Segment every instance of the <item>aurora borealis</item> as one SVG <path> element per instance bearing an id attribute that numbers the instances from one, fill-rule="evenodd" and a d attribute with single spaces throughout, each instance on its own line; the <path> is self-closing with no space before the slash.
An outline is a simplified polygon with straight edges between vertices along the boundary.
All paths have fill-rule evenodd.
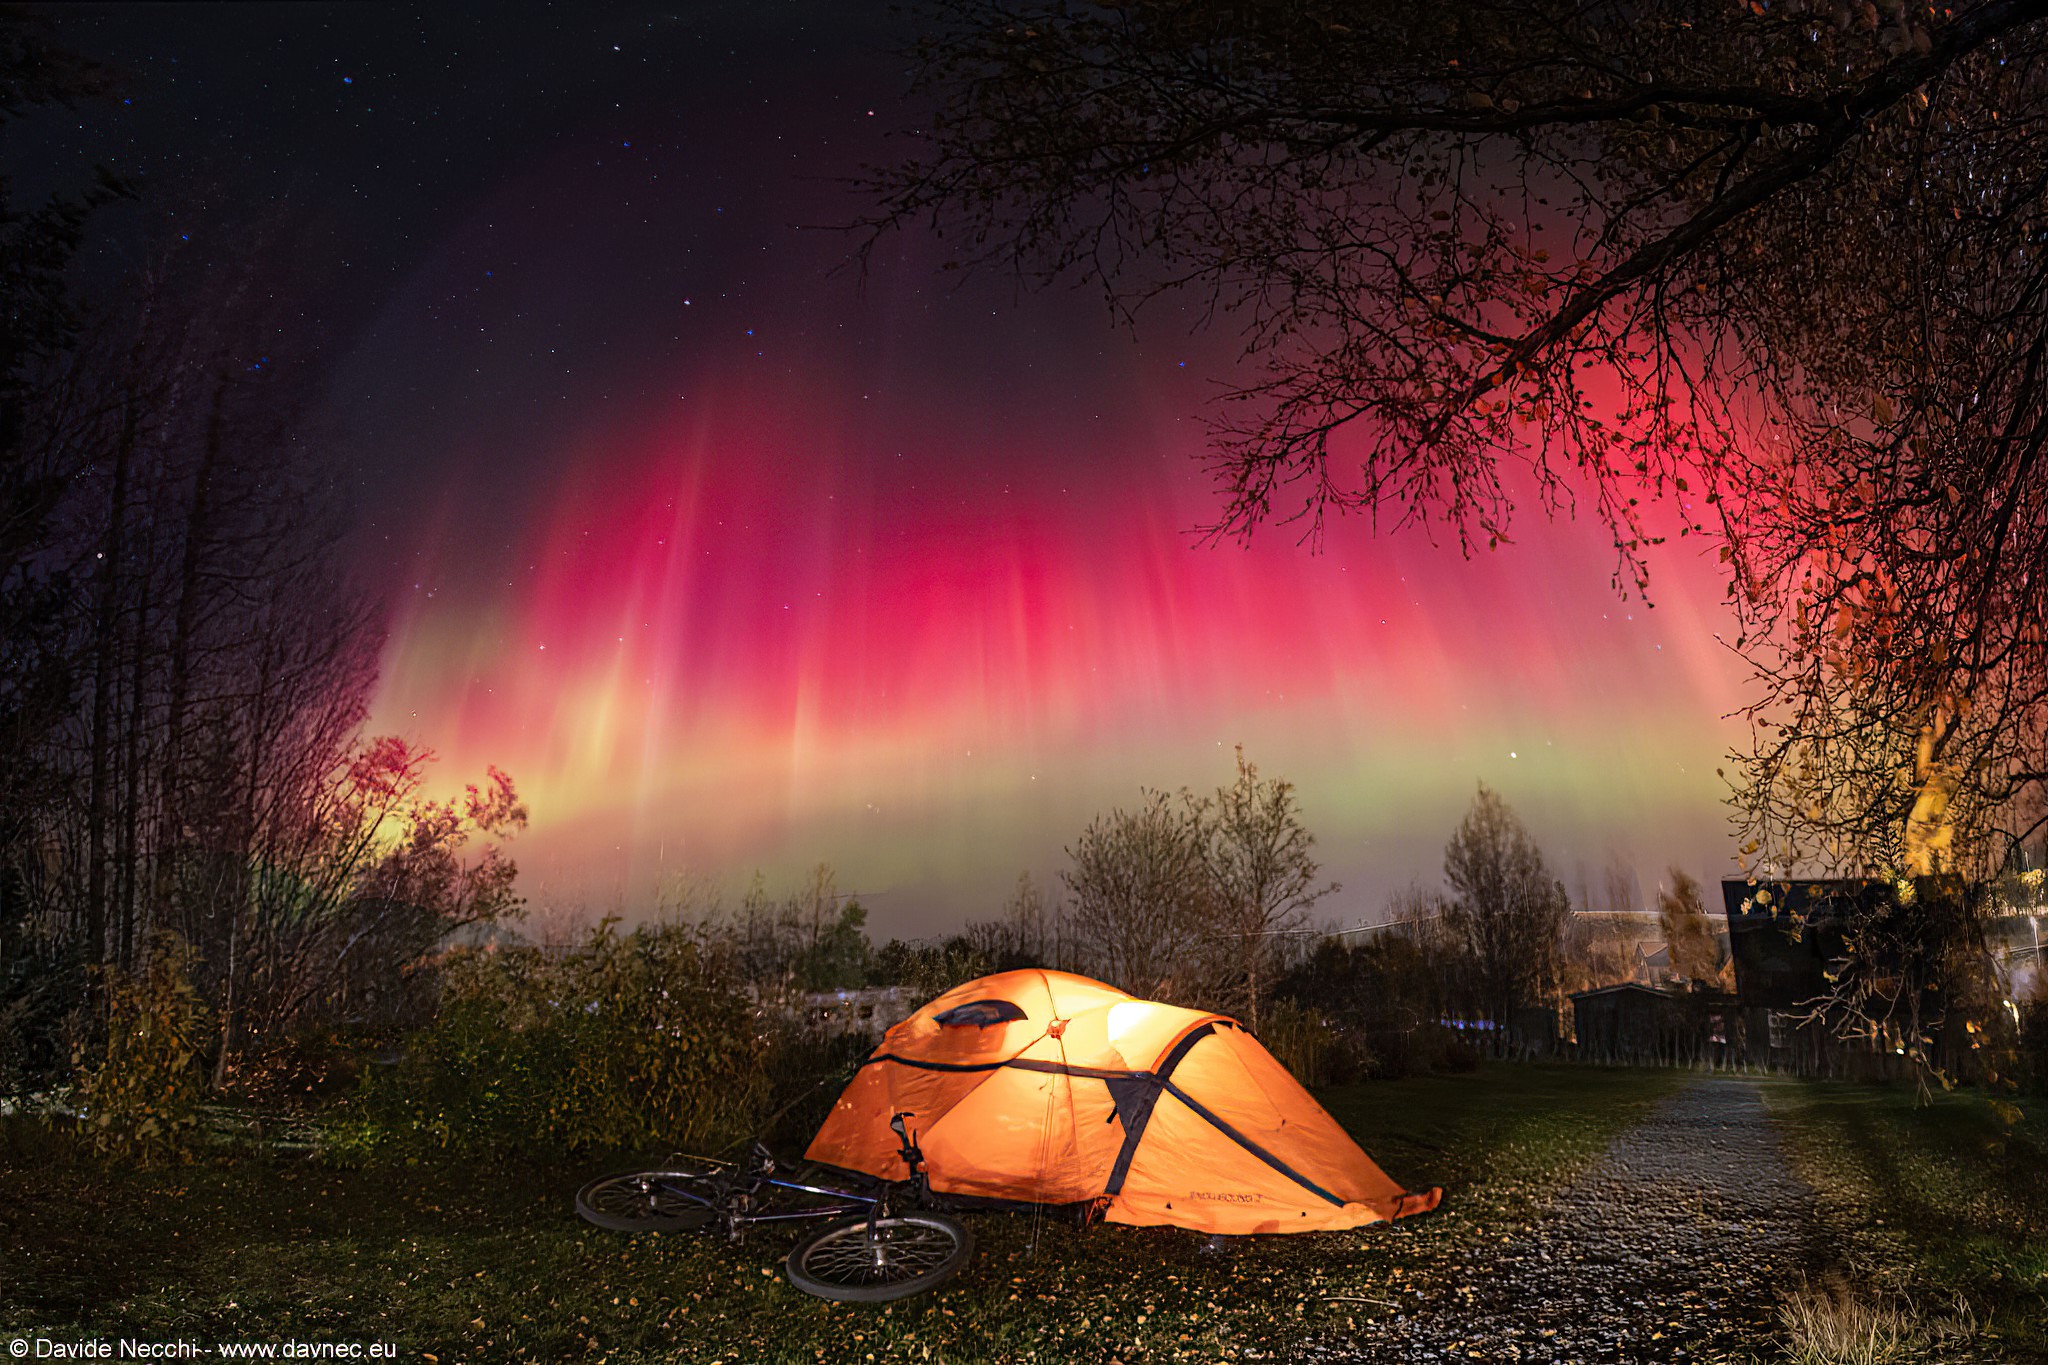
<path id="1" fill-rule="evenodd" d="M 521 854 L 532 894 L 632 904 L 681 867 L 731 882 L 758 866 L 783 885 L 818 859 L 869 896 L 878 923 L 915 930 L 993 911 L 1021 868 L 1050 880 L 1086 817 L 1149 786 L 1212 786 L 1227 776 L 1230 744 L 1297 782 L 1347 917 L 1373 915 L 1389 889 L 1435 872 L 1435 854 L 1480 779 L 1502 788 L 1541 833 L 1565 874 L 1620 849 L 1644 864 L 1716 871 L 1718 714 L 1734 703 L 1733 668 L 1714 641 L 1716 578 L 1688 557 L 1665 556 L 1654 611 L 1611 594 L 1605 538 L 1589 525 L 1531 526 L 1516 546 L 1470 563 L 1414 533 L 1376 538 L 1348 523 L 1317 556 L 1272 533 L 1250 547 L 1199 545 L 1188 533 L 1210 508 L 1188 408 L 1199 392 L 1135 345 L 1062 318 L 1100 367 L 1084 378 L 1052 364 L 1068 401 L 991 384 L 990 415 L 918 374 L 864 388 L 815 352 L 798 365 L 689 376 L 673 409 L 584 430 L 531 498 L 489 573 L 471 560 L 458 509 L 487 494 L 488 466 L 452 472 L 412 546 L 419 576 L 395 619 L 379 721 L 435 743 L 453 774 L 496 762 L 519 777 L 536 817 Z"/>
<path id="2" fill-rule="evenodd" d="M 1732 739 L 1741 672 L 1714 636 L 1727 625 L 1715 566 L 1676 541 L 1653 560 L 1655 610 L 1615 595 L 1605 532 L 1526 511 L 1515 544 L 1470 562 L 1419 533 L 1338 522 L 1320 556 L 1272 526 L 1251 546 L 1198 546 L 1188 532 L 1214 515 L 1199 420 L 1233 352 L 1168 304 L 1121 332 L 1093 296 L 942 276 L 931 240 L 889 238 L 866 273 L 844 268 L 856 238 L 823 228 L 860 214 L 840 179 L 890 149 L 880 131 L 912 125 L 883 23 L 826 7 L 729 5 L 672 14 L 244 9 L 202 24 L 131 14 L 87 43 L 134 63 L 139 103 L 117 151 L 143 166 L 213 144 L 225 194 L 289 202 L 336 264 L 299 282 L 308 301 L 279 342 L 313 349 L 325 374 L 319 407 L 354 507 L 361 577 L 393 605 L 373 725 L 433 747 L 451 785 L 494 764 L 513 774 L 533 819 L 513 850 L 532 901 L 641 908 L 664 876 L 687 869 L 735 888 L 758 867 L 776 889 L 822 859 L 867 900 L 878 933 L 924 934 L 994 914 L 1021 869 L 1051 885 L 1086 819 L 1150 786 L 1211 788 L 1228 777 L 1230 745 L 1297 786 L 1327 872 L 1345 887 L 1322 908 L 1340 921 L 1377 916 L 1390 890 L 1439 877 L 1442 844 L 1482 779 L 1504 792 L 1571 886 L 1619 851 L 1652 883 L 1667 862 L 1713 877 L 1733 869 L 1715 768 Z"/>

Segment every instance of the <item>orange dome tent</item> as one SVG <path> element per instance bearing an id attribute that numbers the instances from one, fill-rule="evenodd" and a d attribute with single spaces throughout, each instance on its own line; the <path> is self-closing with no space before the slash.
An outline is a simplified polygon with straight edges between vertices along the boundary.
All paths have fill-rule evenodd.
<path id="1" fill-rule="evenodd" d="M 1091 978 L 1030 968 L 986 977 L 955 987 L 891 1029 L 846 1088 L 805 1155 L 814 1162 L 894 1180 L 906 1175 L 889 1118 L 908 1111 L 935 1192 L 1037 1203 L 1102 1202 L 1105 1219 L 1130 1224 L 1170 1224 L 1214 1233 L 1241 1234 L 1345 1229 L 1433 1209 L 1441 1191 L 1403 1192 L 1254 1038 L 1225 1016 L 1139 1000 Z"/>

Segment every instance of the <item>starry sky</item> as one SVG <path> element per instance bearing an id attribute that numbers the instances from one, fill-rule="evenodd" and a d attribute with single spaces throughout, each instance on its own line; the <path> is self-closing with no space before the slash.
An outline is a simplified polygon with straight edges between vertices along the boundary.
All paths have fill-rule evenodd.
<path id="1" fill-rule="evenodd" d="M 1613 592 L 1608 537 L 1592 523 L 1526 519 L 1514 544 L 1470 561 L 1425 535 L 1339 522 L 1319 555 L 1274 527 L 1248 547 L 1203 545 L 1189 531 L 1215 514 L 1200 421 L 1235 352 L 1169 303 L 1120 331 L 1087 289 L 1022 292 L 1006 279 L 941 273 L 944 244 L 914 232 L 889 239 L 862 273 L 840 225 L 864 209 L 846 181 L 917 122 L 884 6 L 758 2 L 677 6 L 71 6 L 45 11 L 65 40 L 124 74 L 109 101 L 36 121 L 14 154 L 56 168 L 106 161 L 145 185 L 135 217 L 217 255 L 285 241 L 289 268 L 273 272 L 275 346 L 314 377 L 310 422 L 353 512 L 352 562 L 391 613 L 373 724 L 436 749 L 438 781 L 457 785 L 493 763 L 514 775 L 533 819 L 514 850 L 535 903 L 641 909 L 678 873 L 737 888 L 758 868 L 774 890 L 822 860 L 865 900 L 878 933 L 929 934 L 996 913 L 1020 870 L 1053 884 L 1087 818 L 1152 788 L 1213 788 L 1232 776 L 1231 746 L 1295 784 L 1328 874 L 1344 885 L 1321 909 L 1334 922 L 1376 918 L 1395 888 L 1440 880 L 1442 844 L 1482 780 L 1503 791 L 1574 890 L 1620 855 L 1651 885 L 1672 862 L 1702 877 L 1733 872 L 1719 766 L 1743 695 L 1712 557 L 1675 545 L 1654 562 L 1653 609 Z"/>

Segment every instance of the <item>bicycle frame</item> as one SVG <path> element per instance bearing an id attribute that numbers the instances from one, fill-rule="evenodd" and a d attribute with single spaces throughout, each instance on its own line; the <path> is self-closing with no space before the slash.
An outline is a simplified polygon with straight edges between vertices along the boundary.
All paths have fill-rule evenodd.
<path id="1" fill-rule="evenodd" d="M 924 1205 L 927 1201 L 922 1153 L 903 1121 L 913 1115 L 907 1112 L 892 1116 L 891 1125 L 901 1141 L 901 1154 L 911 1174 L 901 1185 L 887 1185 L 873 1194 L 776 1177 L 777 1159 L 757 1142 L 746 1165 L 734 1165 L 721 1185 L 717 1211 L 723 1219 L 729 1241 L 739 1243 L 746 1228 L 758 1223 L 789 1222 L 866 1215 L 871 1230 L 876 1220 L 888 1216 L 893 1194 L 900 1188 L 907 1189 L 912 1204 Z M 757 1192 L 765 1187 L 816 1195 L 839 1202 L 815 1208 L 754 1211 L 750 1206 Z"/>
<path id="2" fill-rule="evenodd" d="M 736 1212 L 737 1219 L 744 1224 L 798 1221 L 821 1218 L 840 1217 L 869 1212 L 886 1201 L 886 1195 L 865 1195 L 857 1192 L 781 1179 L 764 1174 L 750 1182 L 746 1196 L 763 1186 L 827 1197 L 845 1202 L 814 1208 L 784 1211 Z"/>
<path id="3" fill-rule="evenodd" d="M 903 1122 L 914 1115 L 903 1111 L 891 1117 L 906 1175 L 894 1181 L 857 1171 L 843 1174 L 859 1188 L 847 1188 L 834 1176 L 796 1179 L 797 1167 L 784 1174 L 775 1156 L 757 1140 L 740 1161 L 671 1154 L 667 1168 L 620 1173 L 591 1180 L 577 1191 L 577 1214 L 598 1226 L 629 1233 L 723 1229 L 734 1245 L 754 1223 L 818 1222 L 826 1226 L 801 1236 L 784 1259 L 791 1285 L 826 1300 L 879 1303 L 926 1291 L 958 1272 L 973 1249 L 972 1233 L 934 1204 L 916 1139 Z M 790 1196 L 801 1195 L 815 1201 L 809 1208 Z"/>

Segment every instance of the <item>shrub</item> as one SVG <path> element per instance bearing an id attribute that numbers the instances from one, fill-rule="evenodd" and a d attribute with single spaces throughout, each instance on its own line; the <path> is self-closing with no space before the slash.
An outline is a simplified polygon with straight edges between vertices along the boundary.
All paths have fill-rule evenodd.
<path id="1" fill-rule="evenodd" d="M 1439 1021 L 1450 1012 L 1454 970 L 1436 946 L 1395 931 L 1357 945 L 1326 939 L 1280 983 L 1280 996 L 1312 1012 L 1346 1042 L 1359 1072 L 1374 1079 L 1393 1079 L 1441 1070 L 1468 1070 L 1477 1063 L 1477 1054 Z"/>
<path id="2" fill-rule="evenodd" d="M 186 1156 L 197 1125 L 197 1107 L 206 1087 L 198 1056 L 207 1030 L 208 1011 L 191 979 L 192 951 L 178 935 L 162 930 L 152 940 L 143 970 L 132 974 L 112 968 L 104 976 L 107 1031 L 104 1055 L 96 1067 L 82 1070 L 80 1093 L 83 1129 L 96 1152 L 149 1162 Z"/>
<path id="3" fill-rule="evenodd" d="M 893 938 L 876 954 L 870 980 L 876 985 L 902 985 L 919 1001 L 932 999 L 963 982 L 1009 968 L 999 966 L 998 957 L 968 935 L 955 935 L 942 940 L 905 942 Z M 981 937 L 994 938 L 992 934 L 983 933 Z"/>
<path id="4" fill-rule="evenodd" d="M 762 1121 L 758 1136 L 779 1149 L 800 1149 L 808 1144 L 877 1041 L 866 1033 L 828 1034 L 791 1023 L 775 1030 L 770 1037 L 768 1070 L 773 1088 L 768 1117 Z"/>
<path id="5" fill-rule="evenodd" d="M 770 1100 L 770 1037 L 740 993 L 718 975 L 693 932 L 681 926 L 642 927 L 624 936 L 608 918 L 580 946 L 558 957 L 529 946 L 457 950 L 441 963 L 442 1007 L 434 1024 L 411 1037 L 405 1057 L 396 1067 L 370 1068 L 356 1104 L 360 1122 L 343 1138 L 342 1148 L 358 1150 L 391 1142 L 475 1155 L 717 1146 L 751 1134 Z"/>
<path id="6" fill-rule="evenodd" d="M 1318 1012 L 1293 999 L 1281 998 L 1269 1005 L 1259 1033 L 1259 1041 L 1305 1086 L 1317 1088 L 1346 1083 L 1370 1072 L 1373 1059 L 1353 1037 L 1332 1028 Z"/>
<path id="7" fill-rule="evenodd" d="M 1477 1069 L 1481 1060 L 1480 1053 L 1471 1043 L 1445 1029 L 1436 1029 L 1436 1035 L 1441 1041 L 1441 1048 L 1431 1069 L 1457 1074 L 1468 1073 Z"/>
<path id="8" fill-rule="evenodd" d="M 88 974 L 79 952 L 63 952 L 52 955 L 17 950 L 0 963 L 0 1094 L 19 1102 L 70 1080 L 75 1069 L 74 1057 L 89 1037 L 97 1041 L 97 1029 L 89 1008 Z M 0 939 L 0 950 L 10 946 Z"/>
<path id="9" fill-rule="evenodd" d="M 350 1035 L 337 1030 L 307 1030 L 239 1054 L 229 1090 L 237 1098 L 271 1108 L 314 1105 L 336 1099 L 352 1091 L 359 1082 L 364 1052 L 375 1043 L 375 1035 Z"/>

